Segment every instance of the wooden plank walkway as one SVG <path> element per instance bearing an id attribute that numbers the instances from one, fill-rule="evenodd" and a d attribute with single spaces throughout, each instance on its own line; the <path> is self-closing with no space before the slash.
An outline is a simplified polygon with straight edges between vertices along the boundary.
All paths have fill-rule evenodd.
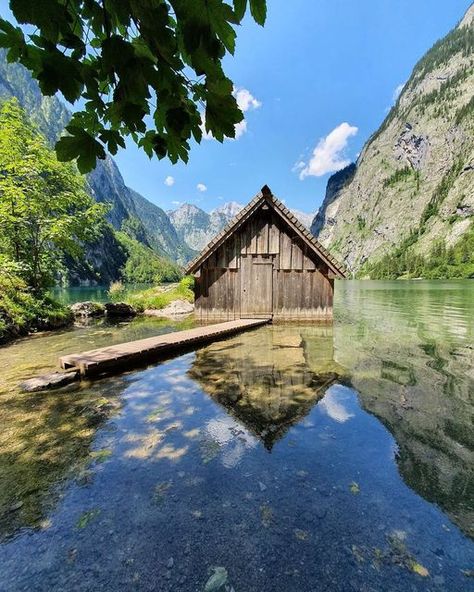
<path id="1" fill-rule="evenodd" d="M 154 358 L 163 357 L 178 350 L 183 349 L 195 344 L 199 344 L 219 339 L 232 334 L 268 323 L 270 319 L 241 319 L 164 334 L 154 337 L 124 343 L 76 354 L 72 354 L 61 357 L 59 361 L 62 368 L 67 369 L 74 368 L 78 369 L 81 375 L 95 374 L 110 371 L 117 367 L 130 366 Z"/>

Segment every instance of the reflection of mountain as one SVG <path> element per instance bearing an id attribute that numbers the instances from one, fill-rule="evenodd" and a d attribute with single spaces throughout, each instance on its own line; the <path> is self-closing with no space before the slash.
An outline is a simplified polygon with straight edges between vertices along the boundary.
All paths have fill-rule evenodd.
<path id="1" fill-rule="evenodd" d="M 198 351 L 189 373 L 192 378 L 198 381 L 202 389 L 206 392 L 247 428 L 261 439 L 268 450 L 286 433 L 289 428 L 308 414 L 313 406 L 323 397 L 327 388 L 345 372 L 333 361 L 333 340 L 331 328 L 314 326 L 300 327 L 275 325 L 239 335 L 226 341 L 215 343 Z"/>
<path id="2" fill-rule="evenodd" d="M 368 284 L 367 289 L 347 284 L 339 302 L 346 315 L 348 310 L 356 322 L 337 323 L 334 330 L 337 359 L 349 369 L 352 384 L 358 391 L 364 408 L 378 417 L 394 435 L 399 447 L 397 461 L 401 475 L 407 484 L 426 499 L 440 505 L 466 534 L 474 537 L 474 439 L 473 420 L 474 366 L 472 302 L 472 290 L 457 290 L 452 282 L 449 289 L 427 290 L 422 283 L 390 290 L 383 289 L 383 284 Z"/>

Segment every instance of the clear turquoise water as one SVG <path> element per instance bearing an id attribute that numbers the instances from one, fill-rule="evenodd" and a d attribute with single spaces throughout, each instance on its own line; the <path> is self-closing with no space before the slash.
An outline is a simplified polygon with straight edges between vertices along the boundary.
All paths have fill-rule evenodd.
<path id="1" fill-rule="evenodd" d="M 334 327 L 277 325 L 248 332 L 147 368 L 45 394 L 18 394 L 18 380 L 53 363 L 56 356 L 84 345 L 100 345 L 186 326 L 140 319 L 129 324 L 89 326 L 18 342 L 0 350 L 0 419 L 6 428 L 0 436 L 0 589 L 9 591 L 30 590 L 167 590 L 302 591 L 473 591 L 474 547 L 474 282 L 338 282 Z"/>

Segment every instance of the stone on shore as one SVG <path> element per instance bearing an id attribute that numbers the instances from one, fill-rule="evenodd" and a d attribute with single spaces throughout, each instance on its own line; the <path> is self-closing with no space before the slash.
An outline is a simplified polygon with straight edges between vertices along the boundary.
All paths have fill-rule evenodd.
<path id="1" fill-rule="evenodd" d="M 71 370 L 73 371 L 59 372 L 55 372 L 32 378 L 25 381 L 19 385 L 21 390 L 25 392 L 32 392 L 46 390 L 52 388 L 57 388 L 73 382 L 78 378 L 79 372 L 78 370 Z"/>
<path id="2" fill-rule="evenodd" d="M 78 302 L 70 306 L 70 309 L 74 315 L 73 316 L 86 318 L 87 317 L 96 317 L 101 316 L 105 314 L 105 306 L 97 302 L 91 301 L 85 301 L 83 302 Z"/>
<path id="3" fill-rule="evenodd" d="M 194 305 L 186 300 L 175 300 L 168 305 L 162 309 L 146 309 L 144 312 L 145 315 L 151 316 L 172 318 L 175 317 L 181 317 L 186 316 L 190 314 L 194 311 Z"/>
<path id="4" fill-rule="evenodd" d="M 137 311 L 130 305 L 124 302 L 109 302 L 105 304 L 105 308 L 107 316 L 112 317 L 131 317 L 136 315 Z"/>

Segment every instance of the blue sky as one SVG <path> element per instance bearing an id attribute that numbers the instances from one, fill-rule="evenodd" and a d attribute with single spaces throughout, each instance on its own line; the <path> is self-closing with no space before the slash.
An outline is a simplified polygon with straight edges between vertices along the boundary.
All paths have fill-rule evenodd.
<path id="1" fill-rule="evenodd" d="M 461 19 L 472 0 L 268 0 L 268 19 L 263 29 L 248 18 L 238 32 L 236 55 L 226 60 L 225 69 L 240 91 L 239 99 L 246 108 L 246 128 L 238 139 L 221 144 L 210 138 L 191 148 L 190 163 L 173 165 L 166 161 L 150 160 L 130 142 L 115 158 L 127 184 L 164 209 L 173 209 L 183 202 L 193 203 L 209 210 L 227 201 L 248 202 L 265 182 L 288 206 L 308 212 L 316 210 L 323 198 L 330 170 L 356 158 L 364 143 L 380 124 L 392 102 L 397 87 L 406 81 L 417 60 Z"/>
<path id="2" fill-rule="evenodd" d="M 322 174 L 327 167 L 340 165 L 341 161 L 355 159 L 367 139 L 380 124 L 393 100 L 395 88 L 407 80 L 415 63 L 436 40 L 443 36 L 460 20 L 470 4 L 469 0 L 292 0 L 268 0 L 268 20 L 263 30 L 248 19 L 238 31 L 236 55 L 226 61 L 226 70 L 238 88 L 246 89 L 261 105 L 246 112 L 247 131 L 236 141 L 226 141 L 223 145 L 213 140 L 204 140 L 192 149 L 189 163 L 173 165 L 164 161 L 150 161 L 133 146 L 118 155 L 117 160 L 127 183 L 164 209 L 175 208 L 178 202 L 192 202 L 207 210 L 231 199 L 245 204 L 265 183 L 290 206 L 305 211 L 314 211 L 320 205 L 330 173 Z M 339 129 L 319 152 L 310 173 L 301 180 L 298 170 L 292 170 L 297 162 L 308 164 L 319 141 L 344 122 L 349 125 Z M 348 145 L 335 158 L 330 157 L 346 136 Z M 173 185 L 164 185 L 167 177 L 175 179 Z M 198 184 L 204 185 L 207 189 L 199 192 Z"/>

